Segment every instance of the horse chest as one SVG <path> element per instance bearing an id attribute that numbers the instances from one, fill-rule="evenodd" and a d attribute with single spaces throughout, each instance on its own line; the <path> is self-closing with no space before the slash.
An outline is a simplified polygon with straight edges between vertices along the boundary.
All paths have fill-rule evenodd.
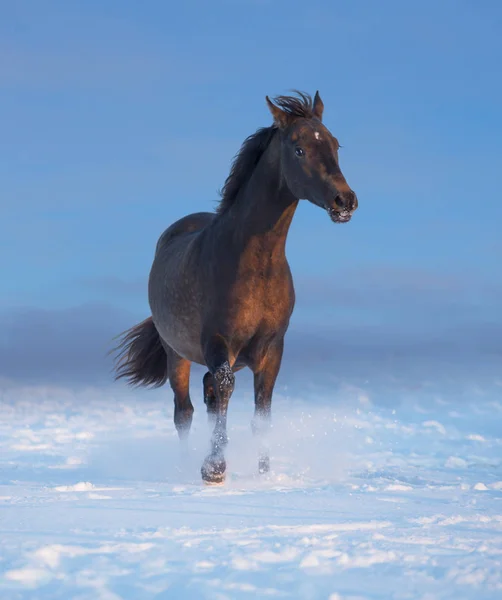
<path id="1" fill-rule="evenodd" d="M 252 277 L 244 284 L 236 286 L 228 298 L 227 310 L 235 328 L 242 332 L 243 336 L 252 335 L 258 330 L 281 331 L 286 327 L 294 305 L 294 293 L 290 276 L 286 273 L 281 273 L 274 277 L 263 278 L 257 277 Z"/>

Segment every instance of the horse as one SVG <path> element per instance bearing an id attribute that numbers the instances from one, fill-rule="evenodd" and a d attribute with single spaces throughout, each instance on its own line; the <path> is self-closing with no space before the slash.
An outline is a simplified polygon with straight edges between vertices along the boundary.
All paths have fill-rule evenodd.
<path id="1" fill-rule="evenodd" d="M 305 92 L 294 91 L 292 95 L 265 99 L 272 116 L 272 125 L 259 129 L 245 140 L 233 161 L 215 211 L 190 214 L 175 222 L 163 232 L 158 240 L 148 282 L 148 296 L 151 316 L 119 335 L 120 342 L 115 349 L 115 381 L 124 377 L 131 386 L 159 387 L 168 381 L 174 393 L 174 421 L 180 440 L 187 440 L 194 410 L 189 392 L 191 362 L 208 368 L 203 378 L 203 395 L 209 420 L 213 430 L 209 452 L 201 467 L 202 480 L 207 484 L 220 484 L 226 479 L 227 409 L 235 384 L 235 373 L 246 366 L 253 372 L 255 403 L 252 430 L 259 443 L 258 472 L 267 473 L 271 466 L 265 436 L 271 425 L 272 394 L 282 361 L 285 336 L 295 304 L 295 293 L 291 271 L 285 253 L 287 234 L 300 199 L 305 199 L 325 210 L 333 223 L 348 223 L 358 206 L 358 199 L 341 172 L 338 153 L 340 145 L 322 121 L 324 105 L 317 90 L 314 99 Z"/>

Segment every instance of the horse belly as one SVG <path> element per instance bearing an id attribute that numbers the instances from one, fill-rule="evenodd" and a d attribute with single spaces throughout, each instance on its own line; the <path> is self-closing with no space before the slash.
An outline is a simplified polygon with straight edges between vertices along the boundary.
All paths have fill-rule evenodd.
<path id="1" fill-rule="evenodd" d="M 201 337 L 200 327 L 196 327 L 196 321 L 186 317 L 178 318 L 172 313 L 167 314 L 163 311 L 157 312 L 152 311 L 152 316 L 155 324 L 163 341 L 180 356 L 190 361 L 200 364 L 205 364 L 204 358 L 200 341 Z"/>

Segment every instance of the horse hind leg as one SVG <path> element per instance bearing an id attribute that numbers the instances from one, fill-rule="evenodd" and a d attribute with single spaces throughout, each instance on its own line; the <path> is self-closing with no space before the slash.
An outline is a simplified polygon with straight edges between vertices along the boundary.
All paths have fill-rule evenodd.
<path id="1" fill-rule="evenodd" d="M 270 463 L 268 443 L 268 437 L 271 425 L 271 411 L 272 397 L 275 384 L 281 365 L 284 343 L 282 338 L 270 346 L 263 360 L 258 368 L 254 370 L 255 412 L 252 424 L 252 430 L 259 443 L 259 456 L 258 469 L 260 473 L 267 473 L 270 469 Z"/>
<path id="2" fill-rule="evenodd" d="M 214 426 L 216 418 L 217 410 L 217 400 L 214 387 L 214 383 L 213 376 L 209 370 L 203 377 L 203 394 L 204 402 L 206 406 L 209 424 Z"/>
<path id="3" fill-rule="evenodd" d="M 174 393 L 174 423 L 178 433 L 180 440 L 185 440 L 188 436 L 191 426 L 194 409 L 190 398 L 189 389 L 189 385 L 191 362 L 181 357 L 177 354 L 168 346 L 164 344 L 167 356 L 168 364 L 168 376 L 170 385 Z"/>

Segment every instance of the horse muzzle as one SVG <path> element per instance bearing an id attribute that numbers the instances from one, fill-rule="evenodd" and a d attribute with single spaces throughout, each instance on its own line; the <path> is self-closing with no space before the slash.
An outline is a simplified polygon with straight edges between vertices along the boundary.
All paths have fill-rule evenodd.
<path id="1" fill-rule="evenodd" d="M 356 194 L 351 190 L 337 194 L 331 206 L 327 206 L 327 211 L 332 221 L 336 223 L 346 223 L 350 221 L 353 214 L 358 206 L 358 200 Z"/>

